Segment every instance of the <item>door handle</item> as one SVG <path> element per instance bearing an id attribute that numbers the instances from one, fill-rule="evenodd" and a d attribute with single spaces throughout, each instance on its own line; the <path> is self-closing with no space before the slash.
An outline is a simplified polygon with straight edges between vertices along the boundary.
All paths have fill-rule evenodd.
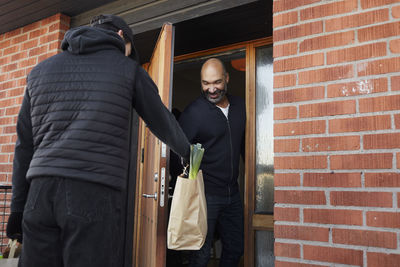
<path id="1" fill-rule="evenodd" d="M 143 197 L 148 198 L 154 198 L 154 200 L 157 200 L 157 192 L 153 193 L 155 194 L 142 194 Z"/>

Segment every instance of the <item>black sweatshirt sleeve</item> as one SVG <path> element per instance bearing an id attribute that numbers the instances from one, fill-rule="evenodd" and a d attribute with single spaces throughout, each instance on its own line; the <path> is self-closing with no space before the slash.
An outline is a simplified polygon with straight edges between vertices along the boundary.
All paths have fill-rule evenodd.
<path id="1" fill-rule="evenodd" d="M 26 90 L 21 108 L 18 116 L 17 127 L 17 137 L 13 165 L 12 188 L 12 193 L 11 212 L 23 212 L 29 188 L 29 184 L 27 181 L 26 176 L 33 154 L 33 146 L 32 127 L 30 109 L 30 97 L 27 90 Z"/>
<path id="2" fill-rule="evenodd" d="M 133 101 L 133 105 L 139 115 L 146 123 L 149 128 L 160 140 L 166 144 L 176 153 L 185 159 L 189 159 L 190 151 L 190 144 L 184 133 L 172 113 L 166 108 L 162 102 L 158 92 L 158 88 L 143 68 L 138 67 L 136 73 L 136 80 Z"/>

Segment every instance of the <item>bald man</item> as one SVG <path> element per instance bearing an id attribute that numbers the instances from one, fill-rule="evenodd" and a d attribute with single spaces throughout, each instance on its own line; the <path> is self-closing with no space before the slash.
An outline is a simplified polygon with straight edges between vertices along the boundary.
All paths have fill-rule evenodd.
<path id="1" fill-rule="evenodd" d="M 216 58 L 211 58 L 204 63 L 201 70 L 201 95 L 184 110 L 179 120 L 180 124 L 190 143 L 201 143 L 205 149 L 205 152 L 201 166 L 203 172 L 207 204 L 208 222 L 208 232 L 206 240 L 201 250 L 194 252 L 189 266 L 194 267 L 206 266 L 210 258 L 210 251 L 216 230 L 221 238 L 222 246 L 222 254 L 219 266 L 237 266 L 243 253 L 243 207 L 238 188 L 238 177 L 240 154 L 244 159 L 245 120 L 246 122 L 245 104 L 243 99 L 227 94 L 227 87 L 229 80 L 229 76 L 222 62 Z"/>

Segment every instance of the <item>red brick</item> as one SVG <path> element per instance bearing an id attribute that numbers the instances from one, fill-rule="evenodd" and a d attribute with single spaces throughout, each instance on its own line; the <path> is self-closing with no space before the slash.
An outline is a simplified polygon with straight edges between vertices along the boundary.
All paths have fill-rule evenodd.
<path id="1" fill-rule="evenodd" d="M 363 266 L 363 251 L 361 250 L 350 249 L 329 247 L 315 246 L 308 245 L 304 245 L 303 248 L 304 259 L 319 261 L 326 262 L 338 263 L 352 265 Z"/>
<path id="2" fill-rule="evenodd" d="M 12 134 L 16 133 L 16 127 L 14 126 L 7 126 L 2 128 L 2 133 L 5 134 L 9 134 L 13 133 Z"/>
<path id="3" fill-rule="evenodd" d="M 303 186 L 310 187 L 361 187 L 361 175 L 358 171 L 358 173 L 305 173 L 303 179 Z"/>
<path id="4" fill-rule="evenodd" d="M 391 254 L 385 253 L 371 252 L 367 252 L 367 257 L 368 267 L 389 267 L 400 266 L 400 254 Z"/>
<path id="5" fill-rule="evenodd" d="M 400 18 L 400 5 L 398 6 L 396 6 L 392 7 L 392 16 L 395 18 Z"/>
<path id="6" fill-rule="evenodd" d="M 3 49 L 9 47 L 11 43 L 11 40 L 9 39 L 5 40 L 0 42 L 0 49 Z"/>
<path id="7" fill-rule="evenodd" d="M 19 45 L 16 45 L 9 47 L 5 49 L 4 48 L 3 55 L 4 56 L 9 55 L 15 53 L 19 51 Z"/>
<path id="8" fill-rule="evenodd" d="M 299 220 L 299 208 L 288 208 L 278 207 L 274 207 L 274 220 L 277 221 L 289 221 L 298 222 Z"/>
<path id="9" fill-rule="evenodd" d="M 355 100 L 351 100 L 347 101 L 326 102 L 311 104 L 299 105 L 299 114 L 300 118 L 317 117 L 326 116 L 330 116 L 348 114 L 352 114 L 356 113 L 356 104 Z"/>
<path id="10" fill-rule="evenodd" d="M 324 265 L 318 265 L 306 263 L 292 262 L 288 262 L 280 261 L 276 260 L 275 263 L 275 267 L 327 267 Z"/>
<path id="11" fill-rule="evenodd" d="M 392 77 L 391 78 L 391 90 L 394 91 L 399 91 L 400 89 L 400 76 L 394 76 Z"/>
<path id="12" fill-rule="evenodd" d="M 16 86 L 16 81 L 10 81 L 6 82 L 0 83 L 0 90 L 2 90 L 12 88 Z"/>
<path id="13" fill-rule="evenodd" d="M 22 44 L 21 49 L 22 50 L 26 50 L 37 46 L 38 44 L 38 39 L 33 39 L 35 40 L 29 40 L 29 41 Z"/>
<path id="14" fill-rule="evenodd" d="M 284 29 L 274 30 L 273 34 L 274 42 L 292 39 L 311 35 L 315 34 L 322 33 L 323 29 L 323 22 L 321 21 L 316 21 L 318 22 L 313 22 L 305 24 L 298 25 L 285 28 Z"/>
<path id="15" fill-rule="evenodd" d="M 22 96 L 25 90 L 24 90 L 25 88 L 24 87 L 20 87 L 20 88 L 13 89 L 8 91 L 7 94 L 8 97 L 11 97 Z"/>
<path id="16" fill-rule="evenodd" d="M 297 108 L 294 106 L 288 106 L 286 107 L 275 107 L 274 110 L 274 120 L 280 120 L 293 119 L 297 118 Z"/>
<path id="17" fill-rule="evenodd" d="M 9 136 L 0 136 L 0 144 L 6 144 L 11 142 L 11 137 Z"/>
<path id="18" fill-rule="evenodd" d="M 21 78 L 23 79 L 18 79 L 16 82 L 16 86 L 26 86 L 26 78 Z M 26 73 L 28 74 L 28 70 L 27 72 L 28 69 L 26 69 Z"/>
<path id="19" fill-rule="evenodd" d="M 376 154 L 362 154 L 340 155 L 334 155 L 330 157 L 331 167 L 332 170 L 339 169 L 392 169 L 392 161 L 393 155 L 390 153 L 378 153 Z"/>
<path id="20" fill-rule="evenodd" d="M 316 2 L 320 2 L 322 0 L 295 0 L 297 1 L 289 0 L 279 0 L 273 2 L 273 12 L 275 13 L 287 10 L 294 9 L 298 7 L 311 4 Z"/>
<path id="21" fill-rule="evenodd" d="M 29 66 L 33 66 L 36 65 L 37 59 L 35 58 L 30 58 L 23 60 L 18 63 L 18 68 L 24 68 Z"/>
<path id="22" fill-rule="evenodd" d="M 380 74 L 395 72 L 400 72 L 400 57 L 396 57 L 398 58 L 392 58 L 377 60 L 376 61 L 359 63 L 357 67 L 358 76 L 362 76 Z"/>
<path id="23" fill-rule="evenodd" d="M 274 75 L 274 88 L 280 88 L 285 87 L 292 86 L 296 85 L 296 74 L 289 74 L 285 75 Z"/>
<path id="24" fill-rule="evenodd" d="M 394 116 L 396 129 L 400 129 L 400 114 L 397 114 L 395 115 Z"/>
<path id="25" fill-rule="evenodd" d="M 355 34 L 354 31 L 348 31 L 346 32 L 336 33 L 307 39 L 300 43 L 300 52 L 304 52 L 308 51 L 326 49 L 324 48 L 339 47 L 354 43 L 355 38 Z M 312 34 L 307 34 L 310 35 Z"/>
<path id="26" fill-rule="evenodd" d="M 15 145 L 2 145 L 1 148 L 1 153 L 13 153 L 15 149 Z"/>
<path id="27" fill-rule="evenodd" d="M 367 227 L 368 226 L 376 227 L 395 228 L 400 228 L 400 213 L 398 212 L 383 212 L 371 211 L 367 211 L 366 216 Z"/>
<path id="28" fill-rule="evenodd" d="M 41 26 L 44 26 L 48 24 L 53 24 L 51 23 L 57 22 L 63 19 L 64 20 L 68 18 L 68 17 L 59 13 L 54 15 L 53 15 L 42 20 L 41 21 Z"/>
<path id="29" fill-rule="evenodd" d="M 329 241 L 329 228 L 313 227 L 304 226 L 284 225 L 274 225 L 274 234 L 275 238 L 293 239 L 297 240 L 301 240 L 318 241 L 325 242 Z"/>
<path id="30" fill-rule="evenodd" d="M 346 66 L 342 66 L 320 69 L 316 70 L 304 71 L 299 73 L 299 84 L 305 84 L 323 82 L 330 81 L 334 81 L 353 77 L 353 66 L 351 65 L 344 65 Z"/>
<path id="31" fill-rule="evenodd" d="M 322 169 L 327 168 L 327 157 L 325 156 L 299 156 L 283 157 L 279 157 L 275 156 L 274 161 L 274 167 L 276 170 L 281 169 Z"/>
<path id="32" fill-rule="evenodd" d="M 0 125 L 5 125 L 12 124 L 13 120 L 13 118 L 11 117 L 4 117 L 0 118 Z"/>
<path id="33" fill-rule="evenodd" d="M 400 39 L 395 39 L 397 40 L 391 40 L 390 43 L 390 51 L 393 53 L 400 53 Z"/>
<path id="34" fill-rule="evenodd" d="M 341 83 L 335 83 L 327 86 L 327 95 L 329 98 L 336 97 L 342 97 L 360 95 L 375 93 L 384 92 L 388 91 L 388 83 L 387 78 L 378 78 L 380 79 L 367 80 L 361 80 L 357 82 Z M 392 83 L 392 89 L 393 87 L 393 81 Z M 400 83 L 400 78 L 399 81 Z"/>
<path id="35" fill-rule="evenodd" d="M 297 173 L 275 173 L 274 176 L 274 185 L 275 187 L 282 186 L 300 186 L 300 175 Z"/>
<path id="36" fill-rule="evenodd" d="M 400 187 L 400 173 L 366 173 L 365 176 L 365 187 Z"/>
<path id="37" fill-rule="evenodd" d="M 12 63 L 14 64 L 10 64 L 2 67 L 2 72 L 9 72 L 17 69 L 17 63 Z"/>
<path id="38" fill-rule="evenodd" d="M 306 191 L 284 190 L 275 190 L 274 195 L 274 199 L 275 203 L 281 203 L 279 204 L 285 203 L 292 204 L 315 205 L 325 205 L 326 203 L 325 191 Z"/>
<path id="39" fill-rule="evenodd" d="M 0 100 L 0 108 L 8 107 L 14 105 L 15 105 L 15 99 L 11 98 L 12 99 L 4 99 Z"/>
<path id="40" fill-rule="evenodd" d="M 306 138 L 302 140 L 302 151 L 306 152 L 325 151 L 351 150 L 356 150 L 360 149 L 360 136 L 338 136 L 336 137 L 326 137 Z"/>
<path id="41" fill-rule="evenodd" d="M 325 25 L 326 32 L 358 27 L 366 25 L 374 24 L 379 22 L 388 21 L 389 19 L 389 9 L 383 9 L 379 10 L 376 10 L 347 16 L 336 18 L 326 20 Z"/>
<path id="42" fill-rule="evenodd" d="M 15 115 L 19 113 L 20 108 L 19 106 L 17 107 L 11 107 L 6 109 L 6 115 Z"/>
<path id="43" fill-rule="evenodd" d="M 42 44 L 47 44 L 53 41 L 59 40 L 61 35 L 61 33 L 60 32 L 56 32 L 54 33 L 48 34 L 44 36 L 41 36 L 39 40 L 39 44 L 41 45 Z"/>
<path id="44" fill-rule="evenodd" d="M 299 151 L 299 147 L 300 141 L 299 139 L 274 139 L 274 151 L 275 153 L 290 152 L 297 152 Z"/>
<path id="45" fill-rule="evenodd" d="M 64 32 L 68 30 L 69 28 L 69 26 L 63 23 L 58 22 L 49 26 L 49 32 L 58 31 Z"/>
<path id="46" fill-rule="evenodd" d="M 280 257 L 299 258 L 300 258 L 300 245 L 298 244 L 283 243 L 275 242 L 274 245 L 274 255 Z"/>
<path id="47" fill-rule="evenodd" d="M 13 56 L 8 56 L 4 57 L 1 57 L 0 60 L 0 66 L 1 66 L 11 63 L 11 57 Z"/>
<path id="48" fill-rule="evenodd" d="M 40 27 L 41 22 L 40 21 L 36 21 L 38 22 L 35 22 L 26 26 L 25 25 L 22 29 L 22 32 L 25 33 L 36 29 Z"/>
<path id="49" fill-rule="evenodd" d="M 274 104 L 287 103 L 298 102 L 312 100 L 322 99 L 324 98 L 325 90 L 323 86 L 319 86 L 317 87 L 311 87 L 296 89 L 282 91 L 274 92 Z"/>
<path id="50" fill-rule="evenodd" d="M 397 207 L 400 207 L 400 193 L 397 193 Z"/>
<path id="51" fill-rule="evenodd" d="M 18 36 L 12 39 L 11 40 L 11 44 L 16 44 L 26 41 L 28 38 L 28 34 L 24 34 L 19 36 Z"/>
<path id="52" fill-rule="evenodd" d="M 386 192 L 369 192 L 347 191 L 340 192 L 338 191 L 331 191 L 330 196 L 331 204 L 335 206 L 352 206 L 375 207 L 392 207 L 393 205 L 392 193 Z"/>
<path id="53" fill-rule="evenodd" d="M 304 209 L 303 214 L 304 212 L 304 222 L 309 223 L 328 224 L 357 225 L 361 226 L 363 223 L 363 218 L 362 211 L 358 210 L 350 210 L 328 209 Z"/>
<path id="54" fill-rule="evenodd" d="M 38 58 L 38 62 L 40 62 L 46 59 L 51 57 L 52 56 L 56 55 L 58 52 L 56 51 L 52 51 L 54 52 L 48 52 L 39 56 Z"/>
<path id="55" fill-rule="evenodd" d="M 388 96 L 384 96 L 372 98 L 368 98 L 360 99 L 359 102 L 359 109 L 361 113 L 367 112 L 388 111 L 395 110 L 399 110 L 400 108 L 400 95 L 392 95 Z"/>
<path id="56" fill-rule="evenodd" d="M 28 56 L 28 55 L 27 51 L 23 51 L 21 52 L 20 52 L 11 56 L 11 60 L 12 62 L 27 58 Z"/>
<path id="57" fill-rule="evenodd" d="M 278 44 L 274 44 L 273 51 L 273 57 L 276 58 L 282 57 L 285 56 L 293 55 L 297 54 L 297 42 L 291 42 L 293 43 L 282 44 L 276 45 Z"/>
<path id="58" fill-rule="evenodd" d="M 397 153 L 396 155 L 397 169 L 400 169 L 400 153 Z"/>
<path id="59" fill-rule="evenodd" d="M 293 24 L 298 22 L 298 12 L 296 11 L 292 11 L 294 12 L 289 12 L 281 14 L 275 15 L 273 18 L 273 27 L 275 30 L 275 28 L 287 25 Z"/>
<path id="60" fill-rule="evenodd" d="M 386 54 L 386 42 L 381 42 L 379 43 L 374 43 L 366 45 L 354 47 L 338 50 L 332 51 L 327 53 L 327 64 L 337 64 L 335 63 L 354 61 L 376 57 L 385 56 Z"/>
<path id="61" fill-rule="evenodd" d="M 10 78 L 13 79 L 25 76 L 25 71 L 23 68 L 22 70 L 18 70 L 14 72 L 10 73 Z"/>
<path id="62" fill-rule="evenodd" d="M 377 134 L 365 135 L 363 139 L 365 149 L 385 149 L 396 148 L 400 148 L 400 133 L 388 133 L 386 134 Z"/>
<path id="63" fill-rule="evenodd" d="M 43 35 L 47 33 L 48 32 L 48 28 L 44 27 L 40 28 L 29 33 L 29 39 L 33 39 Z"/>
<path id="64" fill-rule="evenodd" d="M 29 57 L 31 57 L 41 54 L 48 52 L 46 51 L 48 50 L 46 45 L 42 46 L 29 50 Z"/>
<path id="65" fill-rule="evenodd" d="M 17 28 L 19 29 L 16 29 L 12 31 L 6 32 L 4 36 L 5 39 L 11 38 L 17 36 L 21 34 L 21 28 Z"/>
<path id="66" fill-rule="evenodd" d="M 333 243 L 362 246 L 373 247 L 379 247 L 393 249 L 397 249 L 397 238 L 396 233 L 392 232 L 373 231 L 365 230 L 343 229 L 332 229 L 332 237 Z"/>
<path id="67" fill-rule="evenodd" d="M 394 23 L 389 23 L 381 25 L 360 29 L 358 31 L 358 39 L 360 42 L 364 42 L 374 40 L 391 37 L 392 36 L 396 36 L 400 35 L 400 22 L 392 22 Z"/>
<path id="68" fill-rule="evenodd" d="M 305 55 L 307 56 L 294 57 L 287 59 L 279 60 L 275 60 L 273 68 L 274 68 L 274 72 L 282 72 L 290 70 L 300 69 L 307 68 L 315 66 L 319 66 L 324 65 L 324 54 L 322 53 L 317 53 L 319 54 Z"/>
<path id="69" fill-rule="evenodd" d="M 355 10 L 357 10 L 357 0 L 347 0 L 343 1 L 338 1 L 331 3 L 323 5 L 314 6 L 314 7 L 304 9 L 300 11 L 300 19 L 302 20 L 306 20 L 320 18 L 334 15 L 346 13 L 351 12 Z"/>
<path id="70" fill-rule="evenodd" d="M 61 48 L 61 41 L 57 41 L 55 42 L 49 43 L 49 51 L 54 50 L 62 49 Z"/>
<path id="71" fill-rule="evenodd" d="M 274 136 L 290 136 L 301 135 L 312 134 L 325 133 L 326 131 L 325 121 L 320 120 L 318 121 L 310 121 L 300 122 L 282 123 L 278 123 L 274 125 Z"/>
<path id="72" fill-rule="evenodd" d="M 372 116 L 352 118 L 338 119 L 333 119 L 329 121 L 329 133 L 350 132 L 369 131 L 378 130 L 391 129 L 391 120 L 390 115 L 383 115 L 381 116 Z"/>
<path id="73" fill-rule="evenodd" d="M 0 172 L 11 172 L 12 170 L 12 164 L 0 164 Z"/>
<path id="74" fill-rule="evenodd" d="M 377 7 L 385 5 L 394 4 L 392 3 L 397 3 L 400 1 L 398 0 L 361 0 L 361 7 L 364 9 L 370 8 Z"/>

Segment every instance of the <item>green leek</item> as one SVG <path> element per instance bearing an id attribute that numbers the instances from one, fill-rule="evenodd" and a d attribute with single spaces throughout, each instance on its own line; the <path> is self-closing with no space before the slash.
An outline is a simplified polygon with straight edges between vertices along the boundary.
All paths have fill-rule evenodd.
<path id="1" fill-rule="evenodd" d="M 193 180 L 197 178 L 197 175 L 200 167 L 204 152 L 204 149 L 201 144 L 198 143 L 194 145 L 191 145 L 190 150 L 190 160 L 189 179 Z"/>

